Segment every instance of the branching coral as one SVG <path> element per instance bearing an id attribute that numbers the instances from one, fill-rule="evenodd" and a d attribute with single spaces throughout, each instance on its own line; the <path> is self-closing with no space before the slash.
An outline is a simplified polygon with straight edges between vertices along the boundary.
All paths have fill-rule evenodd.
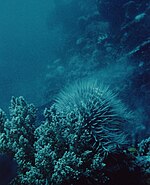
<path id="1" fill-rule="evenodd" d="M 33 149 L 34 137 L 35 122 L 36 112 L 34 107 L 32 104 L 28 105 L 22 97 L 16 98 L 13 97 L 11 101 L 10 112 L 10 120 L 6 119 L 6 118 L 5 114 L 1 111 L 0 116 L 1 126 L 0 147 L 0 151 L 4 153 L 6 153 L 13 156 L 16 160 L 19 166 L 19 174 L 17 179 L 14 184 L 24 184 L 26 173 L 30 168 L 30 167 L 34 162 L 34 147 Z"/>
<path id="2" fill-rule="evenodd" d="M 142 170 L 143 176 L 145 176 L 147 179 L 148 181 L 150 174 L 150 137 L 146 139 L 140 142 L 142 143 L 139 143 L 138 148 L 138 156 L 136 158 L 136 162 L 137 164 L 140 168 Z M 143 179 L 145 179 L 144 177 Z"/>
<path id="3" fill-rule="evenodd" d="M 127 110 L 111 91 L 104 87 L 90 81 L 91 82 L 82 82 L 73 86 L 61 93 L 55 103 L 50 109 L 46 109 L 44 113 L 46 121 L 35 130 L 35 135 L 36 141 L 34 145 L 36 151 L 35 154 L 35 165 L 39 172 L 39 181 L 42 185 L 47 182 L 50 184 L 61 184 L 65 182 L 65 184 L 75 181 L 80 181 L 81 177 L 93 182 L 101 182 L 105 179 L 104 176 L 103 169 L 106 167 L 104 161 L 106 154 L 119 151 L 119 147 L 126 145 L 126 136 L 124 133 L 124 126 L 130 123 L 131 116 Z"/>
<path id="4" fill-rule="evenodd" d="M 14 185 L 29 185 L 49 185 L 47 184 L 56 185 L 71 184 L 76 185 L 85 183 L 87 184 L 108 184 L 109 177 L 111 177 L 109 170 L 118 165 L 118 161 L 122 160 L 120 163 L 124 164 L 124 160 L 128 159 L 121 148 L 125 143 L 124 128 L 124 124 L 130 123 L 131 116 L 126 109 L 110 90 L 101 86 L 99 87 L 97 83 L 81 83 L 68 89 L 62 94 L 58 98 L 56 102 L 49 109 L 45 109 L 44 113 L 45 119 L 39 126 L 35 127 L 36 110 L 32 104 L 27 104 L 22 97 L 16 98 L 12 98 L 10 110 L 10 119 L 7 118 L 4 112 L 0 109 L 0 133 L 0 151 L 7 154 L 10 154 L 14 157 L 18 164 L 18 175 L 11 184 Z M 121 159 L 115 159 L 114 163 L 110 165 L 109 161 L 114 154 L 115 153 L 119 153 L 117 156 Z M 136 165 L 137 158 L 133 163 Z M 143 169 L 146 166 L 142 166 Z"/>
<path id="5" fill-rule="evenodd" d="M 105 166 L 102 162 L 105 157 L 98 152 L 97 145 L 93 146 L 94 141 L 91 135 L 87 129 L 83 129 L 81 126 L 82 117 L 74 117 L 73 113 L 68 113 L 66 118 L 63 118 L 61 113 L 56 112 L 55 105 L 49 109 L 45 110 L 45 115 L 46 119 L 45 122 L 36 129 L 35 134 L 37 140 L 34 145 L 36 149 L 35 162 L 36 167 L 40 170 L 39 174 L 41 184 L 47 183 L 46 181 L 50 184 L 63 184 L 65 181 L 65 184 L 70 184 L 70 182 L 77 181 L 82 177 L 86 178 L 90 178 L 92 177 L 93 181 L 97 181 L 97 175 L 92 172 L 100 170 Z M 100 172 L 98 179 L 100 182 L 101 174 Z M 45 179 L 44 183 L 41 179 Z"/>

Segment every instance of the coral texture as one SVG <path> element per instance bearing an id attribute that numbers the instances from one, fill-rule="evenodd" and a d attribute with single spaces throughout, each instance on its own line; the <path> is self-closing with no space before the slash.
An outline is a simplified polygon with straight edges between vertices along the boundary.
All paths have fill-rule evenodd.
<path id="1" fill-rule="evenodd" d="M 136 158 L 136 162 L 138 166 L 139 166 L 142 171 L 144 176 L 149 177 L 150 175 L 150 136 L 149 138 L 142 140 L 141 143 L 138 144 L 138 156 Z"/>
<path id="2" fill-rule="evenodd" d="M 6 116 L 2 110 L 1 109 L 0 116 L 1 127 L 0 140 L 0 152 L 8 154 L 15 158 L 17 162 L 19 167 L 18 172 L 18 177 L 15 181 L 15 184 L 24 184 L 24 182 L 26 178 L 26 173 L 30 168 L 34 161 L 34 150 L 33 146 L 34 140 L 35 118 L 36 112 L 34 107 L 32 104 L 28 105 L 25 101 L 23 97 L 15 98 L 13 97 L 11 101 L 10 112 L 10 119 L 7 119 Z"/>
<path id="3" fill-rule="evenodd" d="M 18 176 L 10 183 L 13 185 L 29 185 L 27 184 L 36 185 L 64 185 L 74 185 L 85 184 L 89 185 L 106 184 L 112 185 L 114 179 L 117 183 L 116 184 L 120 183 L 119 177 L 125 178 L 124 169 L 131 179 L 128 183 L 133 182 L 137 183 L 134 175 L 137 168 L 141 169 L 140 173 L 142 174 L 145 168 L 147 170 L 146 174 L 142 175 L 147 181 L 148 177 L 147 174 L 149 174 L 148 167 L 141 157 L 141 149 L 148 160 L 148 153 L 146 152 L 149 145 L 149 138 L 139 145 L 139 155 L 136 157 L 125 152 L 128 149 L 122 148 L 125 144 L 124 126 L 121 125 L 127 124 L 131 117 L 127 110 L 111 91 L 106 88 L 95 83 L 94 84 L 82 82 L 71 87 L 59 95 L 57 100 L 49 109 L 45 109 L 44 114 L 45 119 L 40 125 L 36 127 L 36 108 L 31 104 L 27 104 L 25 100 L 21 97 L 17 98 L 12 97 L 10 111 L 10 119 L 7 118 L 4 112 L 0 109 L 0 130 L 1 134 L 0 139 L 0 151 L 13 157 L 18 162 Z M 121 174 L 116 176 L 116 173 Z M 141 160 L 140 164 L 137 163 Z M 66 94 L 68 90 L 68 95 Z"/>

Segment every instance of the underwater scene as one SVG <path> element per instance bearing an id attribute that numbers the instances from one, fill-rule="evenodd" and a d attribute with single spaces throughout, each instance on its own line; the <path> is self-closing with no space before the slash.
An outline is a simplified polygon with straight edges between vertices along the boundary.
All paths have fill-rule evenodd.
<path id="1" fill-rule="evenodd" d="M 145 0 L 30 0 L 0 0 L 0 185 L 150 185 L 150 0 Z"/>

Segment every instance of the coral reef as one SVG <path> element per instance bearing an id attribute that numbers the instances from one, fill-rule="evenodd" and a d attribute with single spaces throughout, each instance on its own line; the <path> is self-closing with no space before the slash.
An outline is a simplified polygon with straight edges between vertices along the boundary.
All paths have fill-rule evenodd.
<path id="1" fill-rule="evenodd" d="M 15 98 L 13 97 L 11 101 L 10 112 L 10 119 L 7 119 L 5 114 L 1 111 L 1 119 L 0 117 L 1 122 L 1 126 L 0 145 L 0 149 L 1 153 L 5 153 L 15 158 L 16 162 L 17 162 L 19 167 L 17 181 L 16 179 L 15 184 L 24 184 L 24 180 L 27 172 L 34 161 L 34 149 L 33 145 L 35 140 L 34 137 L 35 122 L 36 114 L 36 110 L 32 104 L 28 105 L 23 98 L 24 97 Z"/>
<path id="2" fill-rule="evenodd" d="M 81 128 L 81 118 L 73 115 L 72 113 L 68 113 L 66 118 L 62 117 L 61 113 L 56 112 L 56 108 L 52 106 L 49 110 L 45 110 L 45 115 L 46 119 L 45 123 L 40 125 L 35 131 L 35 135 L 37 139 L 37 142 L 35 142 L 35 146 L 37 154 L 35 156 L 35 164 L 40 171 L 39 173 L 41 178 L 40 183 L 45 183 L 45 178 L 49 184 L 62 184 L 60 183 L 70 184 L 70 182 L 77 181 L 82 177 L 91 178 L 90 177 L 94 170 L 100 169 L 104 166 L 102 162 L 104 156 L 100 154 L 98 149 L 96 145 L 94 146 L 94 142 L 92 137 L 88 130 Z M 94 182 L 94 175 L 93 177 L 92 177 Z M 100 181 L 100 175 L 99 178 Z"/>
<path id="3" fill-rule="evenodd" d="M 7 155 L 11 155 L 18 162 L 18 176 L 10 183 L 13 185 L 25 185 L 29 184 L 34 185 L 44 185 L 48 184 L 57 185 L 70 184 L 77 185 L 81 184 L 94 185 L 100 184 L 113 185 L 114 181 L 116 185 L 119 185 L 120 181 L 120 175 L 124 180 L 128 178 L 128 183 L 144 185 L 144 183 L 148 181 L 149 170 L 148 163 L 144 162 L 149 160 L 149 139 L 146 140 L 140 143 L 137 149 L 138 155 L 132 153 L 132 149 L 128 150 L 129 145 L 125 145 L 125 139 L 121 124 L 127 123 L 128 118 L 132 118 L 126 112 L 120 101 L 116 99 L 111 91 L 104 87 L 93 84 L 91 87 L 91 81 L 88 83 L 83 82 L 69 88 L 69 90 L 59 95 L 57 101 L 49 109 L 45 109 L 44 114 L 45 120 L 38 126 L 36 126 L 36 108 L 31 104 L 27 104 L 25 100 L 21 97 L 17 98 L 12 97 L 10 111 L 10 118 L 7 120 L 5 113 L 1 110 L 0 114 L 1 128 L 0 151 Z M 142 177 L 146 180 L 141 181 L 140 177 Z M 90 129 L 90 124 L 93 125 Z M 95 126 L 97 122 L 99 125 Z"/>
<path id="4" fill-rule="evenodd" d="M 91 3 L 93 11 L 85 10 L 87 6 L 85 0 L 78 4 L 74 1 L 70 1 L 67 7 L 57 1 L 56 4 L 59 4 L 58 13 L 63 6 L 65 10 L 70 11 L 68 7 L 80 7 L 77 13 L 78 17 L 73 16 L 73 21 L 67 16 L 66 28 L 75 24 L 80 29 L 67 37 L 68 43 L 63 43 L 65 46 L 61 48 L 61 53 L 48 67 L 48 73 L 46 77 L 47 86 L 46 91 L 49 103 L 45 109 L 43 117 L 36 112 L 36 108 L 32 104 L 28 104 L 23 97 L 16 98 L 12 97 L 9 118 L 0 108 L 0 152 L 12 157 L 17 161 L 18 167 L 18 175 L 11 183 L 11 185 L 49 185 L 79 185 L 83 184 L 90 185 L 132 185 L 148 185 L 150 181 L 150 167 L 149 106 L 147 103 L 150 99 L 149 92 L 150 67 L 149 58 L 150 40 L 149 36 L 150 4 L 145 0 L 142 1 L 138 0 L 133 1 L 123 0 L 118 1 L 104 0 L 97 0 L 95 4 Z M 116 88 L 118 93 L 121 91 L 129 105 L 135 109 L 138 107 L 138 119 L 133 120 L 132 114 L 128 111 L 124 105 L 114 93 L 106 87 L 90 80 L 86 82 L 87 77 L 95 76 Z M 136 124 L 141 119 L 144 123 L 144 138 L 148 138 L 141 141 L 143 137 L 135 138 L 137 129 Z M 111 79 L 118 79 L 122 77 L 131 62 L 134 69 L 134 75 L 128 72 L 132 77 L 125 76 L 122 81 L 114 80 L 113 84 Z M 78 82 L 65 89 L 56 97 L 56 95 L 62 87 L 86 76 L 84 81 Z M 60 22 L 65 19 L 65 11 Z M 114 75 L 112 75 L 111 69 L 113 65 Z M 131 139 L 137 142 L 132 143 Z M 130 126 L 133 121 L 133 127 Z M 103 77 L 107 74 L 107 78 Z"/>

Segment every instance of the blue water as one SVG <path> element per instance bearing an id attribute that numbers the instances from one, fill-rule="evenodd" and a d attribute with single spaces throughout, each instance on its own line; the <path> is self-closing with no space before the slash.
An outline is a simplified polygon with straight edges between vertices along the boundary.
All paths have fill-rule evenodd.
<path id="1" fill-rule="evenodd" d="M 38 110 L 37 113 L 36 126 L 42 124 L 44 119 L 43 112 L 46 107 L 50 107 L 64 88 L 69 86 L 74 87 L 74 84 L 89 81 L 97 81 L 105 86 L 109 86 L 110 90 L 117 96 L 134 115 L 133 136 L 130 134 L 131 143 L 134 147 L 129 148 L 131 153 L 137 153 L 137 143 L 150 136 L 150 128 L 149 124 L 150 116 L 150 27 L 150 2 L 137 0 L 132 1 L 124 0 L 50 0 L 0 0 L 0 106 L 4 111 L 12 124 L 9 131 L 8 127 L 9 123 L 5 119 L 5 114 L 0 110 L 1 115 L 0 120 L 2 126 L 1 130 L 2 138 L 6 135 L 10 135 L 17 130 L 16 135 L 19 137 L 24 134 L 18 132 L 19 123 L 24 124 L 22 128 L 26 127 L 25 123 L 27 122 L 27 127 L 31 125 L 29 117 L 22 122 L 12 120 L 9 116 L 9 111 L 10 101 L 12 96 L 17 97 L 22 96 L 25 98 L 13 99 L 14 103 L 12 105 L 14 112 L 18 110 L 13 105 L 23 106 L 24 99 L 29 103 L 33 103 Z M 0 182 L 9 182 L 16 174 L 16 168 L 17 164 L 11 159 L 7 158 L 7 154 L 0 152 L 0 162 L 9 162 L 8 167 L 5 174 L 5 178 L 1 177 Z M 18 158 L 18 150 L 12 152 L 18 163 L 22 167 L 22 158 Z M 30 161 L 34 167 L 36 158 L 32 153 L 31 159 L 27 157 L 24 162 Z M 27 139 L 31 140 L 35 137 L 34 128 L 30 127 L 33 133 L 29 134 Z M 149 160 L 147 157 L 143 159 L 140 151 L 139 161 L 145 165 L 144 161 Z M 7 143 L 14 141 L 9 138 L 3 152 L 8 152 Z M 34 121 L 35 117 L 30 115 L 33 111 L 31 106 L 28 113 Z M 31 141 L 31 148 L 34 148 L 33 153 L 36 151 L 33 145 L 35 141 Z M 11 171 L 9 178 L 7 181 L 7 172 Z M 31 155 L 28 147 L 26 155 Z M 148 149 L 144 151 L 146 156 L 148 156 Z M 72 89 L 70 97 L 75 93 Z M 78 94 L 83 93 L 76 89 Z M 122 154 L 115 155 L 119 158 Z M 24 174 L 24 169 L 19 173 Z M 68 101 L 70 95 L 66 95 Z M 26 116 L 26 108 L 23 115 Z M 110 170 L 112 166 L 108 163 Z M 18 115 L 21 117 L 17 112 L 15 119 Z M 145 140 L 148 144 L 150 140 Z M 143 144 L 141 148 L 147 146 Z M 19 144 L 18 149 L 22 148 Z M 86 84 L 83 89 L 86 90 Z M 126 128 L 128 133 L 128 124 Z M 46 137 L 44 131 L 42 134 Z M 144 166 L 145 170 L 148 167 Z M 88 87 L 88 90 L 92 88 Z"/>
<path id="2" fill-rule="evenodd" d="M 41 86 L 41 79 L 43 78 L 46 66 L 46 65 L 53 56 L 53 53 L 56 47 L 54 44 L 54 40 L 51 34 L 51 30 L 48 27 L 48 21 L 49 15 L 53 7 L 52 2 L 48 0 L 40 1 L 35 0 L 29 1 L 21 1 L 17 0 L 13 1 L 5 0 L 7 1 L 0 1 L 0 87 L 0 97 L 1 107 L 5 109 L 9 104 L 10 99 L 12 95 L 17 96 L 23 95 L 24 96 L 38 105 L 40 103 L 39 96 Z"/>
<path id="3" fill-rule="evenodd" d="M 147 28 L 143 34 L 143 25 L 139 31 L 127 29 L 124 34 L 131 34 L 131 38 L 122 34 L 125 25 L 132 21 L 145 11 L 144 7 L 148 7 L 145 0 L 141 6 L 139 1 L 133 3 L 129 3 L 125 0 L 118 4 L 115 0 L 110 3 L 106 2 L 95 1 L 83 0 L 79 2 L 72 0 L 68 1 L 62 0 L 58 1 L 48 0 L 41 1 L 39 0 L 23 1 L 17 0 L 12 1 L 6 0 L 0 2 L 0 107 L 7 112 L 10 100 L 12 96 L 24 96 L 28 101 L 33 103 L 37 106 L 42 106 L 52 100 L 59 91 L 67 84 L 85 77 L 97 78 L 109 85 L 119 92 L 124 101 L 141 115 L 140 120 L 144 112 L 143 118 L 147 120 L 149 109 L 147 103 L 149 100 L 149 78 L 150 80 L 148 58 L 141 57 L 132 59 L 126 58 L 126 55 L 147 39 L 149 35 L 148 31 L 149 25 L 148 18 L 141 23 Z M 120 34 L 121 39 L 117 42 L 117 36 L 115 36 Z M 115 20 L 117 13 L 120 18 Z M 138 39 L 133 37 L 138 34 Z M 125 8 L 121 8 L 123 3 Z M 119 48 L 124 48 L 121 52 Z M 112 37 L 116 37 L 114 41 Z M 113 54 L 108 56 L 111 52 Z"/>

